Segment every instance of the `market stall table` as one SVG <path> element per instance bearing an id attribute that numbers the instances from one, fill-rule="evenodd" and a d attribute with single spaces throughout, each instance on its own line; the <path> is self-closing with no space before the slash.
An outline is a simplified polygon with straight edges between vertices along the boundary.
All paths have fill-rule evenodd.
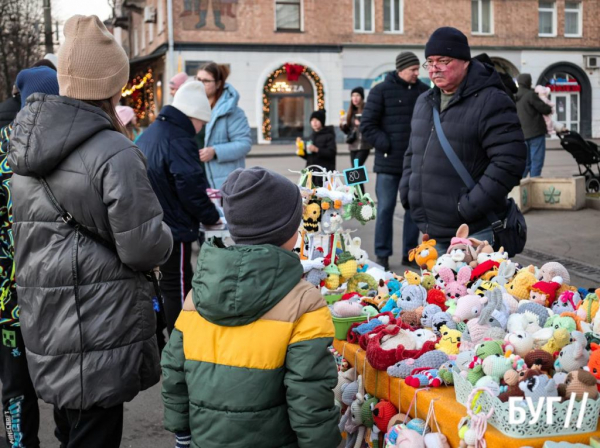
<path id="1" fill-rule="evenodd" d="M 362 376 L 366 392 L 381 399 L 385 399 L 391 402 L 403 412 L 407 411 L 415 393 L 415 389 L 405 384 L 404 380 L 388 376 L 387 372 L 375 370 L 366 360 L 365 352 L 358 345 L 335 339 L 333 346 Z M 450 386 L 442 386 L 442 387 L 420 390 L 416 399 L 418 418 L 426 419 L 430 401 L 435 400 L 434 407 L 438 422 L 442 432 L 448 439 L 451 447 L 458 448 L 460 441 L 458 434 L 458 425 L 460 420 L 467 415 L 466 408 L 456 401 L 454 388 Z M 506 436 L 489 424 L 485 436 L 488 448 L 514 448 L 523 446 L 535 448 L 542 448 L 546 440 L 589 444 L 590 437 L 600 437 L 600 424 L 595 432 L 574 435 L 540 438 L 517 439 Z M 414 418 L 414 409 L 411 413 L 411 418 Z"/>

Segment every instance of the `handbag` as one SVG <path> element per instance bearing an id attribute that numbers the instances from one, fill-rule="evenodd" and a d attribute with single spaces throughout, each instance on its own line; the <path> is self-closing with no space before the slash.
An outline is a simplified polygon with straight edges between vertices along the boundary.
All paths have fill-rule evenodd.
<path id="1" fill-rule="evenodd" d="M 76 221 L 74 217 L 61 206 L 44 178 L 38 178 L 41 183 L 48 198 L 61 217 L 63 222 L 73 228 L 75 232 L 94 241 L 110 250 L 118 256 L 116 248 L 106 240 L 99 235 L 89 230 Z M 159 284 L 161 274 L 159 269 L 155 269 L 144 274 L 147 280 L 152 282 L 158 305 L 158 310 L 162 318 L 166 323 L 166 318 L 164 309 L 163 300 Z M 77 278 L 78 276 L 74 266 L 74 277 L 76 290 L 78 289 Z"/>
<path id="2" fill-rule="evenodd" d="M 351 144 L 355 142 L 357 140 L 358 134 L 356 126 L 346 137 L 346 142 L 347 144 Z"/>
<path id="3" fill-rule="evenodd" d="M 494 237 L 493 246 L 497 252 L 502 246 L 511 258 L 512 257 L 522 252 L 525 246 L 527 238 L 527 228 L 524 216 L 513 199 L 508 197 L 507 202 L 507 212 L 506 217 L 502 220 L 493 212 L 486 213 L 486 217 L 491 225 Z M 443 129 L 441 125 L 439 111 L 433 106 L 433 118 L 436 131 L 443 150 L 449 160 L 467 187 L 471 190 L 475 187 L 476 183 L 456 154 L 452 148 L 444 133 Z"/>

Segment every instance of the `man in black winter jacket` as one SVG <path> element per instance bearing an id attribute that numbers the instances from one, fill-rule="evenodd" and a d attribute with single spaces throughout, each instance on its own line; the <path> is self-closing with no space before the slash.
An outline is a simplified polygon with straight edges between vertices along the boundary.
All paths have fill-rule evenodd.
<path id="1" fill-rule="evenodd" d="M 162 275 L 161 288 L 164 295 L 164 306 L 167 322 L 167 328 L 170 334 L 181 310 L 183 302 L 191 288 L 193 273 L 191 262 L 191 244 L 198 239 L 200 222 L 206 225 L 216 224 L 220 218 L 218 211 L 208 196 L 206 190 L 208 186 L 198 156 L 198 152 L 194 137 L 211 118 L 211 110 L 201 82 L 194 81 L 183 85 L 176 93 L 172 106 L 164 106 L 155 122 L 140 136 L 137 144 L 148 160 L 148 176 L 164 212 L 164 221 L 172 231 L 174 243 L 172 255 L 161 268 Z M 152 244 L 151 240 L 145 244 Z"/>
<path id="2" fill-rule="evenodd" d="M 532 88 L 532 79 L 530 74 L 522 73 L 517 78 L 519 83 L 518 90 L 516 97 L 517 101 L 517 111 L 522 127 L 527 147 L 527 160 L 523 178 L 530 174 L 532 178 L 541 176 L 543 166 L 545 158 L 547 125 L 544 119 L 544 115 L 552 114 L 552 108 L 542 100 Z"/>
<path id="3" fill-rule="evenodd" d="M 411 131 L 411 120 L 415 104 L 420 94 L 428 90 L 428 86 L 418 80 L 419 62 L 417 56 L 410 52 L 401 52 L 396 59 L 396 71 L 389 72 L 384 81 L 376 86 L 370 91 L 362 116 L 360 129 L 365 140 L 375 147 L 375 157 L 374 170 L 377 174 L 376 189 L 378 207 L 375 236 L 375 253 L 379 264 L 388 269 L 389 258 L 393 253 L 393 218 L 402 174 L 404 154 L 407 148 Z M 411 218 L 410 210 L 406 210 L 404 218 L 402 251 L 404 264 L 409 264 L 408 251 L 418 245 L 419 230 Z"/>
<path id="4" fill-rule="evenodd" d="M 436 87 L 419 98 L 414 111 L 410 144 L 404 160 L 404 169 L 401 187 L 402 206 L 411 210 L 411 214 L 421 231 L 436 239 L 440 253 L 445 251 L 461 223 L 468 223 L 472 236 L 493 243 L 493 232 L 485 214 L 493 212 L 501 219 L 505 217 L 507 210 L 507 194 L 519 183 L 525 166 L 526 148 L 515 105 L 505 92 L 502 82 L 495 70 L 470 57 L 470 49 L 466 36 L 456 28 L 445 27 L 435 30 L 425 47 L 426 66 Z M 453 150 L 476 183 L 470 191 L 465 185 L 443 150 L 437 133 L 434 128 L 433 108 L 440 111 L 441 126 Z"/>

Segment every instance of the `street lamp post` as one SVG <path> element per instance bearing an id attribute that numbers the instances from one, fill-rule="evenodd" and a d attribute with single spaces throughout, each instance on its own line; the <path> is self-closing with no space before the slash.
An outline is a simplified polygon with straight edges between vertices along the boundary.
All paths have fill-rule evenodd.
<path id="1" fill-rule="evenodd" d="M 44 15 L 44 19 L 45 31 L 44 30 L 45 38 L 45 50 L 46 54 L 52 53 L 54 52 L 53 43 L 52 16 L 51 18 L 51 0 L 43 0 Z"/>

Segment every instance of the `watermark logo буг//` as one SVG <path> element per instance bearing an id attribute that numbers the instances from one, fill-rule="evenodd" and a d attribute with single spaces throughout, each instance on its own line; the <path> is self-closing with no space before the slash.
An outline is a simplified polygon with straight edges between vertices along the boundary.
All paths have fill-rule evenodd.
<path id="1" fill-rule="evenodd" d="M 553 425 L 554 413 L 553 403 L 561 403 L 562 397 L 540 397 L 535 405 L 531 397 L 524 398 L 522 397 L 509 397 L 509 424 L 521 424 L 526 423 L 527 415 L 525 407 L 528 407 L 532 417 L 528 424 L 531 425 L 538 423 L 545 407 L 547 407 L 546 420 L 546 425 Z M 570 398 L 564 425 L 564 428 L 569 428 L 571 424 L 573 411 L 576 400 L 576 394 L 572 393 Z M 584 393 L 576 423 L 576 428 L 580 429 L 582 425 L 589 393 Z"/>

